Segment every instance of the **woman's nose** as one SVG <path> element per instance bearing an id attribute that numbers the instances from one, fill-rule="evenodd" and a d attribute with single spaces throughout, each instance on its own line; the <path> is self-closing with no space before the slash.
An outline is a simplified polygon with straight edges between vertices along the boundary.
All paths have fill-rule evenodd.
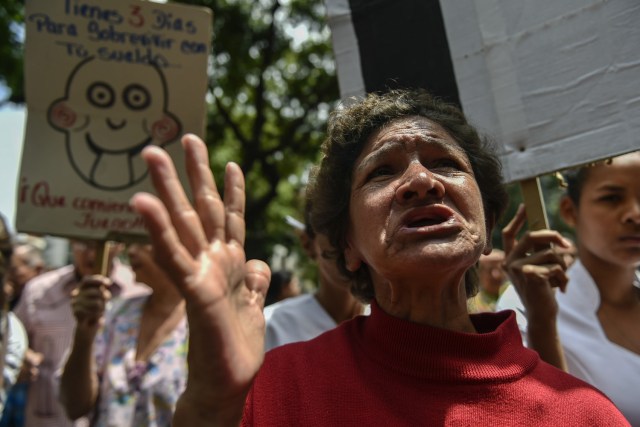
<path id="1" fill-rule="evenodd" d="M 629 204 L 625 209 L 623 221 L 625 222 L 631 222 L 640 225 L 640 197 L 635 197 L 631 199 Z"/>
<path id="2" fill-rule="evenodd" d="M 398 202 L 403 203 L 415 199 L 432 198 L 437 201 L 441 201 L 444 198 L 445 190 L 443 183 L 434 176 L 434 174 L 421 164 L 417 162 L 409 165 L 403 177 L 403 181 L 396 191 L 396 197 Z"/>

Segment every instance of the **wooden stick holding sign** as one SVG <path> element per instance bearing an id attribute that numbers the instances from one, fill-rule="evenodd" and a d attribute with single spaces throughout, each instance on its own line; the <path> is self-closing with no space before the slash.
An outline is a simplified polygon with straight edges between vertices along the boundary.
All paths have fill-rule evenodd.
<path id="1" fill-rule="evenodd" d="M 94 274 L 98 274 L 106 277 L 108 275 L 109 267 L 109 254 L 111 247 L 113 243 L 108 240 L 103 241 L 98 241 L 96 248 L 96 257 L 94 269 Z"/>
<path id="2" fill-rule="evenodd" d="M 543 195 L 541 189 L 539 177 L 535 177 L 519 181 L 527 216 L 527 220 L 529 231 L 535 231 L 549 228 L 548 220 L 545 207 Z M 528 327 L 528 338 L 530 347 L 535 348 L 539 353 L 541 358 L 547 362 L 566 371 L 568 369 L 562 345 L 557 332 L 551 341 L 547 335 L 547 331 L 543 331 L 543 336 L 537 336 L 535 331 Z M 544 248 L 536 248 L 537 251 Z"/>
<path id="3" fill-rule="evenodd" d="M 527 217 L 528 227 L 530 231 L 532 231 L 549 228 L 548 220 L 544 203 L 544 199 L 541 190 L 540 181 L 538 177 L 525 179 L 519 182 L 525 206 Z"/>

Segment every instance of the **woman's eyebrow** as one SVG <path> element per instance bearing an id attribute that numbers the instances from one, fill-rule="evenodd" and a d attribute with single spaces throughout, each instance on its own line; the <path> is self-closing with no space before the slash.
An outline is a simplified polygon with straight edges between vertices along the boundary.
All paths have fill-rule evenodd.
<path id="1" fill-rule="evenodd" d="M 399 149 L 404 145 L 399 140 L 390 140 L 382 143 L 380 148 L 377 148 L 373 151 L 365 156 L 356 167 L 355 172 L 357 173 L 367 169 L 370 164 L 376 164 L 382 158 L 383 158 L 390 153 Z"/>
<path id="2" fill-rule="evenodd" d="M 375 164 L 388 154 L 401 148 L 404 146 L 404 142 L 402 138 L 400 139 L 394 139 L 380 143 L 381 147 L 376 149 L 363 158 L 362 160 L 355 169 L 356 173 L 366 170 L 370 164 Z M 422 135 L 417 145 L 421 145 L 428 149 L 436 148 L 450 154 L 466 155 L 466 153 L 462 147 L 457 143 L 428 135 Z M 418 147 L 419 151 L 424 148 Z"/>
<path id="3" fill-rule="evenodd" d="M 624 192 L 626 189 L 626 187 L 621 185 L 613 184 L 606 184 L 596 187 L 596 191 L 605 192 Z"/>

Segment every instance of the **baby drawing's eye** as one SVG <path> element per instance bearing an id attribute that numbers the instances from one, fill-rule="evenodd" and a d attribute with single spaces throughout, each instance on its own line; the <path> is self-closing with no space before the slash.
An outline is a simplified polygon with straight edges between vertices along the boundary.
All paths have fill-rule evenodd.
<path id="1" fill-rule="evenodd" d="M 96 82 L 89 86 L 87 93 L 87 98 L 90 103 L 96 107 L 101 108 L 108 108 L 112 106 L 115 100 L 115 94 L 113 88 L 109 84 L 102 82 Z"/>
<path id="2" fill-rule="evenodd" d="M 138 84 L 131 84 L 126 87 L 124 91 L 123 97 L 125 105 L 132 110 L 142 110 L 146 108 L 150 105 L 151 101 L 151 96 L 146 88 Z"/>

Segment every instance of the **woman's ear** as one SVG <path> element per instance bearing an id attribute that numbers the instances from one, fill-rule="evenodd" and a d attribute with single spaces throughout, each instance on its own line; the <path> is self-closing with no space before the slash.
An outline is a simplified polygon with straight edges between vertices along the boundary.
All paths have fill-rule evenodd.
<path id="1" fill-rule="evenodd" d="M 355 248 L 351 242 L 351 238 L 349 235 L 347 238 L 347 244 L 344 250 L 344 254 L 346 266 L 347 270 L 351 272 L 355 272 L 359 269 L 362 264 L 362 258 L 359 251 Z"/>
<path id="2" fill-rule="evenodd" d="M 492 215 L 491 218 L 485 218 L 486 237 L 485 246 L 483 252 L 484 255 L 488 255 L 492 252 L 493 248 L 492 241 L 492 232 L 495 225 L 495 216 Z"/>
<path id="3" fill-rule="evenodd" d="M 561 198 L 559 206 L 560 215 L 565 223 L 570 226 L 574 228 L 576 227 L 577 219 L 577 207 L 570 197 L 565 195 Z"/>

